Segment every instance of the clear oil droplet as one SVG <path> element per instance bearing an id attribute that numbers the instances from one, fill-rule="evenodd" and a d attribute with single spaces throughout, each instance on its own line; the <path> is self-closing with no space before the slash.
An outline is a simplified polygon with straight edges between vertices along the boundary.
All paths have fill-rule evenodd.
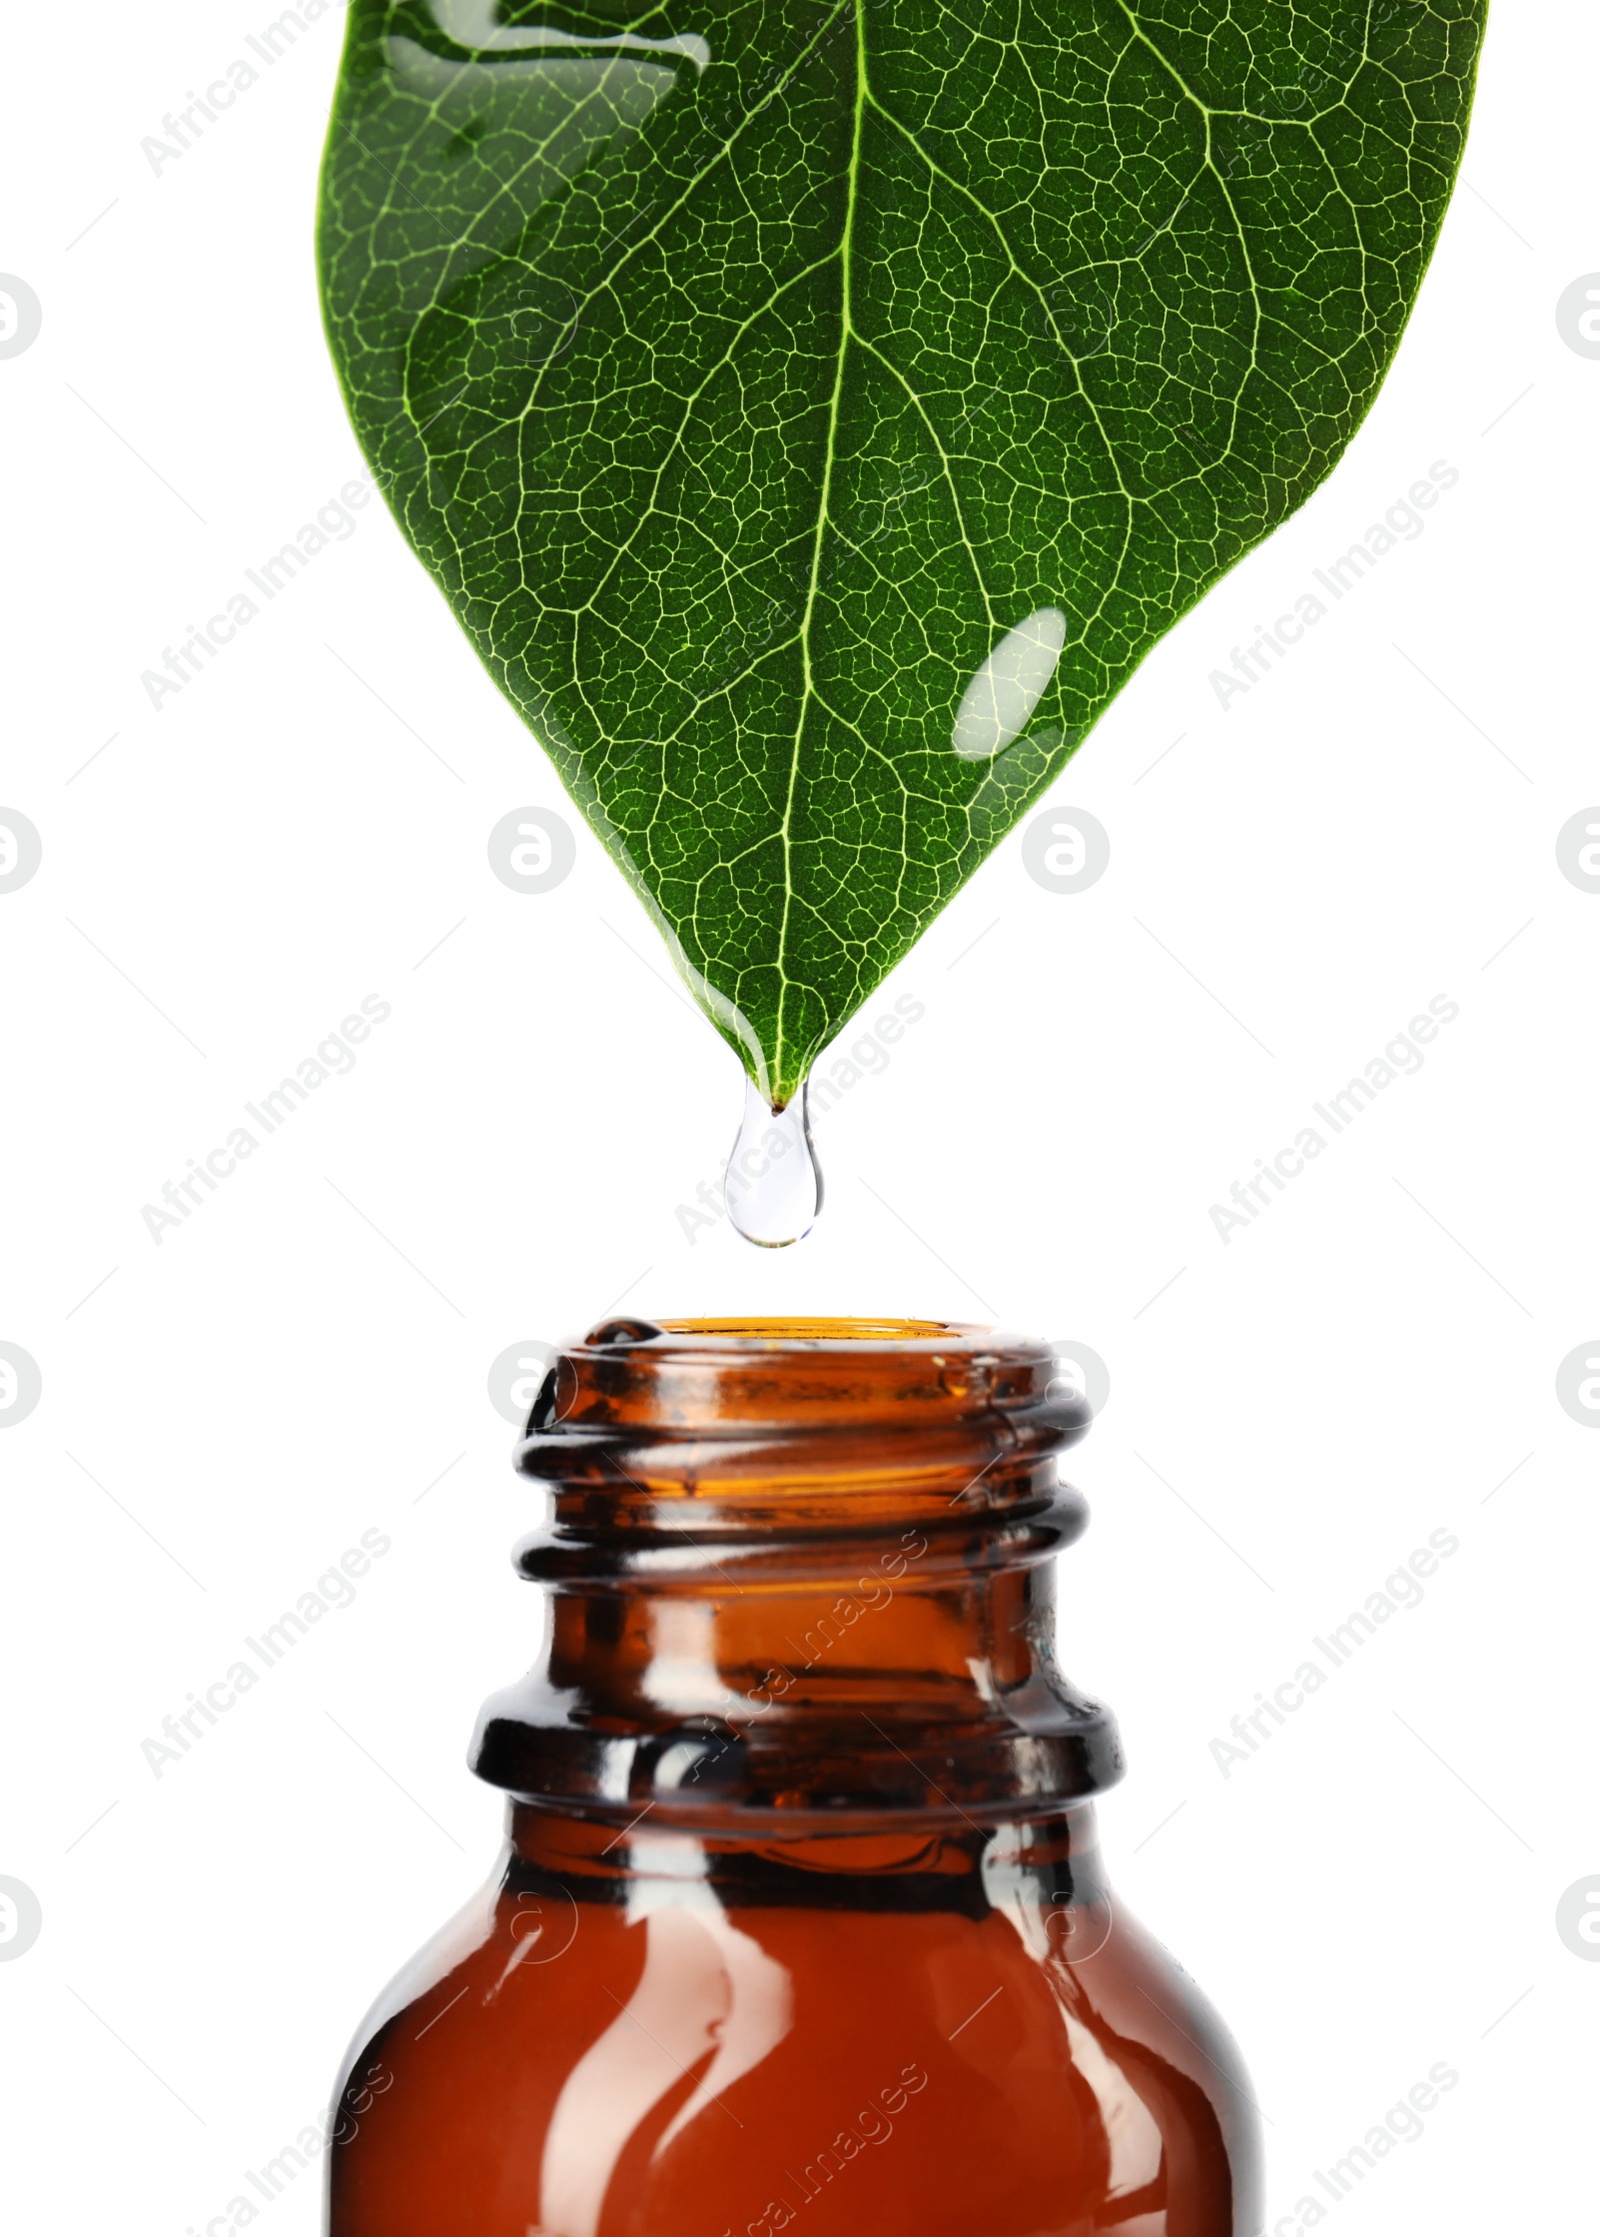
<path id="1" fill-rule="evenodd" d="M 806 1083 L 783 1109 L 775 1112 L 754 1084 L 747 1080 L 744 1117 L 726 1168 L 725 1197 L 732 1225 L 749 1241 L 766 1248 L 780 1248 L 800 1240 L 812 1227 L 823 1201 L 823 1183 L 808 1125 Z"/>

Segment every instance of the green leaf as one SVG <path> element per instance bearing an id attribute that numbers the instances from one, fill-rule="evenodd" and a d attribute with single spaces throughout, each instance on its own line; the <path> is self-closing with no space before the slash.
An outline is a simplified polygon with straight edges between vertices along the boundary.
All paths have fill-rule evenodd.
<path id="1" fill-rule="evenodd" d="M 1374 397 L 1421 281 L 1461 153 L 1485 4 L 1466 0 L 667 0 L 660 7 L 483 0 L 354 0 L 323 178 L 320 245 L 327 329 L 357 431 L 402 525 L 487 664 L 652 912 L 696 993 L 775 1105 L 1041 789 L 1165 630 L 1328 474 Z"/>

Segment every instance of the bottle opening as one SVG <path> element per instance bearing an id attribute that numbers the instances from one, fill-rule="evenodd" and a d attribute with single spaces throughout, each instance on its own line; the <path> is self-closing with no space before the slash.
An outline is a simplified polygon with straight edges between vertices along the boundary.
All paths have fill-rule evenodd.
<path id="1" fill-rule="evenodd" d="M 669 1319 L 656 1323 L 664 1333 L 729 1339 L 766 1344 L 905 1343 L 937 1339 L 957 1339 L 977 1333 L 956 1324 L 931 1320 L 793 1317 L 789 1318 L 699 1319 Z"/>
<path id="2" fill-rule="evenodd" d="M 938 1463 L 960 1466 L 969 1449 L 982 1448 L 974 1465 L 1006 1472 L 1000 1446 L 1023 1458 L 1011 1417 L 1017 1408 L 1071 1441 L 1087 1426 L 1088 1410 L 1059 1390 L 1051 1348 L 1012 1332 L 952 1321 L 867 1316 L 639 1316 L 605 1320 L 563 1348 L 544 1379 L 518 1458 L 523 1471 L 558 1481 L 588 1480 L 593 1462 L 615 1488 L 619 1462 L 633 1479 L 659 1474 L 707 1496 L 722 1478 L 792 1485 L 820 1473 L 843 1481 L 838 1433 L 854 1431 L 872 1472 L 917 1472 L 929 1432 L 948 1430 L 958 1448 Z M 602 1434 L 627 1443 L 598 1463 L 586 1439 Z M 825 1431 L 825 1448 L 797 1454 L 794 1442 Z M 663 1438 L 676 1449 L 671 1454 L 654 1450 Z"/>

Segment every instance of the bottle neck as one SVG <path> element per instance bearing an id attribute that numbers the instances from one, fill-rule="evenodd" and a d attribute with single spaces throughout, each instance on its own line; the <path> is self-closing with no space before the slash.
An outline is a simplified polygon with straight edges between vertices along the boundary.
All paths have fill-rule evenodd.
<path id="1" fill-rule="evenodd" d="M 474 1748 L 474 1769 L 533 1804 L 611 1820 L 649 1810 L 653 1827 L 770 1826 L 794 1832 L 885 1816 L 970 1826 L 1088 1795 L 1110 1783 L 1121 1767 L 1111 1718 L 1054 1671 L 1052 1557 L 1082 1530 L 1086 1509 L 1056 1478 L 1056 1455 L 1088 1426 L 1082 1401 L 1051 1386 L 1053 1359 L 1043 1346 L 938 1324 L 623 1324 L 602 1328 L 561 1356 L 542 1390 L 517 1462 L 553 1490 L 553 1521 L 518 1548 L 518 1568 L 553 1593 L 548 1658 L 525 1682 L 485 1706 Z"/>
<path id="2" fill-rule="evenodd" d="M 714 1902 L 727 1911 L 770 1906 L 867 1911 L 953 1911 L 977 1918 L 1001 1907 L 1042 1927 L 1057 1956 L 1091 1956 L 1110 1930 L 1111 1904 L 1092 1803 L 1080 1801 L 992 1825 L 930 1826 L 890 1816 L 870 1826 L 830 1825 L 825 1833 L 798 1833 L 787 1827 L 730 1831 L 656 1826 L 653 1813 L 625 1826 L 512 1801 L 502 1876 L 520 1908 L 531 1912 L 554 1954 L 575 1929 L 574 1904 L 609 1903 L 647 1914 L 675 1900 L 692 1905 Z"/>

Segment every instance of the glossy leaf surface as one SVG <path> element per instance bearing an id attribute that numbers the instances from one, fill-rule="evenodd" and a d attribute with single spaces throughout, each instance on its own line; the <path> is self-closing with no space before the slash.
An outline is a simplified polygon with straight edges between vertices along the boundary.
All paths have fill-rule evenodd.
<path id="1" fill-rule="evenodd" d="M 1471 0 L 715 0 L 582 8 L 514 0 L 354 0 L 325 171 L 320 243 L 327 327 L 356 428 L 402 524 L 482 656 L 651 910 L 701 1000 L 775 1103 L 1052 776 L 1161 634 L 1328 473 L 1375 395 L 1421 280 L 1461 152 L 1484 6 Z"/>

